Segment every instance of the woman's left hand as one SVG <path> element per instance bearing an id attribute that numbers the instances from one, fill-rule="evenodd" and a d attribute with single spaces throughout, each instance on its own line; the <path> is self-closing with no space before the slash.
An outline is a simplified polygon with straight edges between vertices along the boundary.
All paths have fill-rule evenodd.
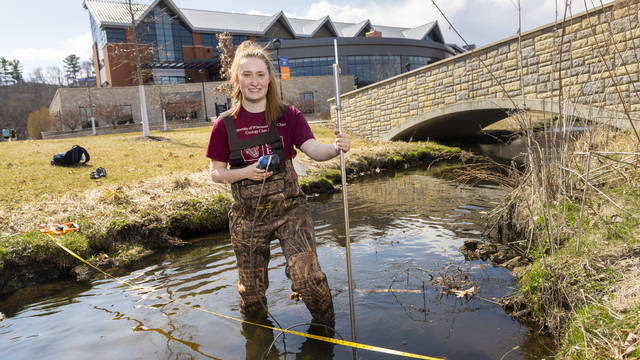
<path id="1" fill-rule="evenodd" d="M 341 150 L 346 153 L 350 150 L 350 138 L 348 134 L 342 133 L 335 129 L 334 133 L 336 137 L 334 144 L 337 154 Z"/>

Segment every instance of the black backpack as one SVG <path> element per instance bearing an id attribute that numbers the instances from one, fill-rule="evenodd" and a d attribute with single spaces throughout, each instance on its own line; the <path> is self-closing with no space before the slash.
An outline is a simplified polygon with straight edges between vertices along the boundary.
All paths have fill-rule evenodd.
<path id="1" fill-rule="evenodd" d="M 65 153 L 59 153 L 53 156 L 51 163 L 51 165 L 69 166 L 78 164 L 82 159 L 83 155 L 85 160 L 81 163 L 83 164 L 87 163 L 90 159 L 89 153 L 82 147 L 75 144 L 72 148 Z"/>

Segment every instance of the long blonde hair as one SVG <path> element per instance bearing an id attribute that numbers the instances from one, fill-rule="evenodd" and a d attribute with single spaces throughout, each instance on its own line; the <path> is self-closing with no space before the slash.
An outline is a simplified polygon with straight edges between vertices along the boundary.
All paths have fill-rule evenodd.
<path id="1" fill-rule="evenodd" d="M 275 123 L 281 115 L 282 105 L 279 95 L 279 90 L 275 75 L 275 71 L 267 53 L 265 49 L 249 39 L 240 44 L 236 51 L 230 72 L 231 77 L 229 81 L 232 87 L 232 96 L 237 105 L 232 113 L 233 118 L 238 116 L 241 107 L 243 103 L 243 99 L 238 78 L 241 61 L 247 58 L 252 57 L 262 60 L 265 64 L 268 70 L 269 76 L 269 82 L 266 97 L 266 103 L 265 116 L 267 124 Z"/>

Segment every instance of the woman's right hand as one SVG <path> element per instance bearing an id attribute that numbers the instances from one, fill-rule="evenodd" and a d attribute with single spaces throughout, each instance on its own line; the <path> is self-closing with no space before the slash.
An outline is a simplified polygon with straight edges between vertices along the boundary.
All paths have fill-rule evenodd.
<path id="1" fill-rule="evenodd" d="M 265 169 L 261 169 L 257 168 L 258 164 L 257 162 L 253 164 L 248 166 L 243 169 L 245 172 L 245 178 L 248 179 L 256 181 L 261 181 L 265 178 L 265 174 L 266 170 Z M 273 175 L 273 171 L 269 171 L 266 175 L 267 178 Z"/>

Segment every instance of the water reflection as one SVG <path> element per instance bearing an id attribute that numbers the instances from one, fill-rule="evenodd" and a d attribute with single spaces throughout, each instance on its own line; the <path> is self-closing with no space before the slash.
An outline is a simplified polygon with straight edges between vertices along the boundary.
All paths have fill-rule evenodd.
<path id="1" fill-rule="evenodd" d="M 211 359 L 220 360 L 220 359 L 205 353 L 199 350 L 200 346 L 199 344 L 174 337 L 171 333 L 159 328 L 149 328 L 144 325 L 143 322 L 116 311 L 111 311 L 107 309 L 98 307 L 94 307 L 95 309 L 103 311 L 113 316 L 112 320 L 126 320 L 134 322 L 138 325 L 133 328 L 133 332 L 144 331 L 151 331 L 156 332 L 161 335 L 165 337 L 169 341 L 176 341 L 188 347 L 195 352 L 207 358 Z M 183 354 L 171 352 L 171 348 L 170 350 L 171 354 L 170 358 L 180 358 Z"/>
<path id="2" fill-rule="evenodd" d="M 373 178 L 348 187 L 350 207 L 352 251 L 358 340 L 363 343 L 432 356 L 446 355 L 453 359 L 535 359 L 542 356 L 540 339 L 529 335 L 529 330 L 506 316 L 491 300 L 510 291 L 514 283 L 509 272 L 478 261 L 466 263 L 457 250 L 465 239 L 481 237 L 482 216 L 503 193 L 501 189 L 487 185 L 476 187 L 459 184 L 449 179 L 432 177 L 427 171 L 417 170 Z M 0 323 L 0 354 L 11 354 L 14 359 L 91 357 L 129 359 L 146 358 L 169 359 L 261 359 L 268 350 L 267 359 L 351 359 L 351 349 L 288 334 L 283 344 L 279 332 L 233 321 L 178 305 L 144 290 L 130 288 L 108 279 L 96 279 L 88 284 L 62 283 L 25 289 L 0 302 L 0 310 L 9 317 Z M 236 288 L 237 275 L 233 253 L 226 233 L 203 239 L 193 246 L 157 254 L 134 267 L 118 272 L 120 278 L 186 304 L 241 319 Z M 318 244 L 318 255 L 331 287 L 336 313 L 336 337 L 349 337 L 350 328 L 345 259 L 342 200 L 340 194 L 311 203 Z M 309 325 L 311 317 L 303 304 L 289 299 L 290 283 L 284 274 L 285 261 L 278 244 L 274 241 L 270 265 L 270 287 L 267 292 L 269 310 L 283 326 L 296 326 L 295 331 L 323 332 Z M 477 297 L 462 299 L 441 293 L 441 288 L 431 282 L 432 277 L 457 267 L 477 286 Z M 362 359 L 390 359 L 394 356 L 359 350 Z M 255 321 L 273 327 L 272 319 L 264 317 Z"/>

